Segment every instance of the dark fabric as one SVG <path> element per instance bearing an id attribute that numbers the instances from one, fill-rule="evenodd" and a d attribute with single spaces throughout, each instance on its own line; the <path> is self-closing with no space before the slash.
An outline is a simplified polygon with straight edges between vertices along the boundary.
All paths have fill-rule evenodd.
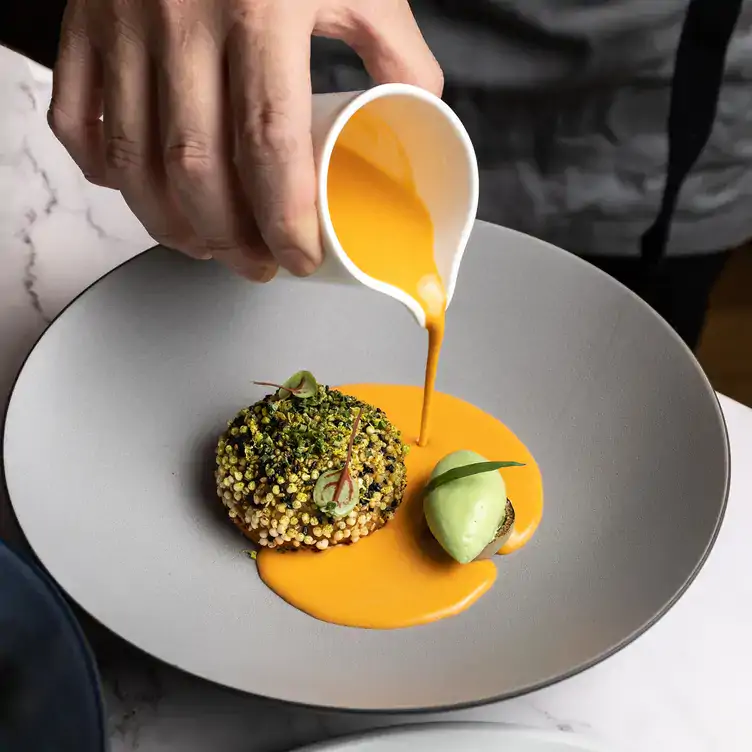
<path id="1" fill-rule="evenodd" d="M 445 100 L 457 113 L 470 134 L 478 156 L 481 188 L 478 217 L 538 237 L 574 253 L 639 257 L 641 237 L 657 217 L 664 188 L 668 156 L 667 123 L 676 55 L 692 0 L 410 0 L 423 34 L 446 74 Z M 684 182 L 673 219 L 667 254 L 673 257 L 740 245 L 752 236 L 752 0 L 745 0 L 726 59 L 724 83 L 712 136 Z M 358 89 L 369 84 L 356 55 L 332 40 L 315 39 L 312 45 L 313 82 L 318 91 Z M 712 0 L 720 17 L 727 15 L 728 0 Z"/>
<path id="2" fill-rule="evenodd" d="M 61 24 L 66 0 L 0 0 L 0 44 L 16 51 L 47 67 L 53 67 L 56 56 Z"/>
<path id="3" fill-rule="evenodd" d="M 710 294 L 730 254 L 727 250 L 715 253 L 665 259 L 656 269 L 650 269 L 638 259 L 615 257 L 583 257 L 588 261 L 620 282 L 639 295 L 644 289 L 649 274 L 652 290 L 650 304 L 675 330 L 690 348 L 695 350 L 700 341 Z"/>
<path id="4" fill-rule="evenodd" d="M 0 752 L 106 752 L 105 721 L 97 671 L 89 648 L 63 597 L 45 573 L 0 544 L 0 680 Z"/>
<path id="5" fill-rule="evenodd" d="M 636 291 L 656 308 L 665 292 L 660 268 L 663 264 L 672 221 L 680 191 L 686 178 L 706 145 L 713 129 L 724 76 L 726 54 L 741 11 L 743 0 L 691 0 L 682 30 L 675 63 L 668 120 L 669 153 L 667 175 L 660 209 L 655 222 L 641 238 L 641 255 L 646 268 L 642 287 Z"/>

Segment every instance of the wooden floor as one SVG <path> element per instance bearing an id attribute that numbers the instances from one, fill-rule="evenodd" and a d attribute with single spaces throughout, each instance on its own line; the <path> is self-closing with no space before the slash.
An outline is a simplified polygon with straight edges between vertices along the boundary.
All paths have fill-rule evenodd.
<path id="1" fill-rule="evenodd" d="M 714 291 L 706 325 L 698 355 L 699 359 L 715 388 L 722 393 L 752 407 L 752 244 L 734 253 Z"/>

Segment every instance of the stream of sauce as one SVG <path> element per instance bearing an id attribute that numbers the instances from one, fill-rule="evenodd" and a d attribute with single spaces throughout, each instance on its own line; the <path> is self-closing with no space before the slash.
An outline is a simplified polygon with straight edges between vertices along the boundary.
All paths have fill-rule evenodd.
<path id="1" fill-rule="evenodd" d="M 429 212 L 416 192 L 409 161 L 402 147 L 386 126 L 371 118 L 366 107 L 355 114 L 345 127 L 332 153 L 328 176 L 328 195 L 330 216 L 340 244 L 356 266 L 373 278 L 390 284 L 404 291 L 419 303 L 425 314 L 429 343 L 424 385 L 419 446 L 426 446 L 429 439 L 435 381 L 444 333 L 446 293 L 434 259 L 434 228 Z M 375 166 L 356 150 L 360 147 L 364 152 L 370 143 L 367 135 L 374 129 L 378 131 L 379 148 L 387 154 L 391 169 L 389 174 Z"/>
<path id="2" fill-rule="evenodd" d="M 463 565 L 454 562 L 433 539 L 424 520 L 421 491 L 436 463 L 452 451 L 470 449 L 492 460 L 512 460 L 525 463 L 525 467 L 505 470 L 504 477 L 516 514 L 513 534 L 499 553 L 510 553 L 522 547 L 534 533 L 542 516 L 542 481 L 534 458 L 517 437 L 496 419 L 464 401 L 435 391 L 435 382 L 444 331 L 446 293 L 434 259 L 432 220 L 416 191 L 406 154 L 392 132 L 369 114 L 367 105 L 347 123 L 333 152 L 328 173 L 329 212 L 340 243 L 353 262 L 367 275 L 400 288 L 420 303 L 426 318 L 428 349 L 424 388 L 388 385 L 360 385 L 341 387 L 342 391 L 383 409 L 412 448 L 407 460 L 408 488 L 394 519 L 382 529 L 353 545 L 334 547 L 324 553 L 301 551 L 289 555 L 261 549 L 258 558 L 259 573 L 265 583 L 288 603 L 321 620 L 347 626 L 386 629 L 413 626 L 457 614 L 471 605 L 491 587 L 497 574 L 494 562 L 486 560 Z M 367 159 L 376 131 L 378 145 L 389 150 L 389 170 L 377 168 Z"/>

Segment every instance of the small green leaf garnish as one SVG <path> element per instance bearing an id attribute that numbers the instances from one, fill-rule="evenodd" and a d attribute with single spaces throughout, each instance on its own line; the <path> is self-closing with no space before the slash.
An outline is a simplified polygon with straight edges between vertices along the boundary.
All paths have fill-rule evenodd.
<path id="1" fill-rule="evenodd" d="M 338 518 L 346 516 L 358 503 L 360 491 L 358 483 L 352 476 L 350 468 L 354 441 L 362 414 L 362 407 L 355 418 L 348 444 L 347 453 L 344 467 L 329 469 L 320 475 L 314 488 L 313 495 L 315 504 L 326 513 L 333 517 Z"/>
<path id="2" fill-rule="evenodd" d="M 426 486 L 424 491 L 427 495 L 440 487 L 446 484 L 462 478 L 469 477 L 474 475 L 494 471 L 506 467 L 522 467 L 525 463 L 511 462 L 480 462 L 453 468 L 433 478 Z"/>
<path id="3" fill-rule="evenodd" d="M 242 550 L 244 551 L 240 552 L 244 554 L 253 560 L 257 560 L 257 551 L 253 550 Z"/>
<path id="4" fill-rule="evenodd" d="M 318 392 L 318 385 L 313 375 L 308 371 L 299 371 L 282 384 L 278 384 L 270 382 L 254 381 L 254 385 L 273 387 L 277 389 L 281 399 L 286 399 L 291 395 L 301 399 L 306 399 L 315 396 Z"/>

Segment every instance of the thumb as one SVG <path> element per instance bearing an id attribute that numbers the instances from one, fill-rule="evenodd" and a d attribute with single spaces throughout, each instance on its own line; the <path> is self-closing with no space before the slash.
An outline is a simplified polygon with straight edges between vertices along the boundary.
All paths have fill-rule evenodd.
<path id="1" fill-rule="evenodd" d="M 316 32 L 326 36 L 338 38 L 348 44 L 361 58 L 369 75 L 377 84 L 392 83 L 406 83 L 421 87 L 436 95 L 441 97 L 444 82 L 442 70 L 425 41 L 411 10 L 407 0 L 355 0 L 349 0 L 336 15 L 339 19 L 317 24 Z M 347 21 L 338 23 L 340 18 Z"/>

